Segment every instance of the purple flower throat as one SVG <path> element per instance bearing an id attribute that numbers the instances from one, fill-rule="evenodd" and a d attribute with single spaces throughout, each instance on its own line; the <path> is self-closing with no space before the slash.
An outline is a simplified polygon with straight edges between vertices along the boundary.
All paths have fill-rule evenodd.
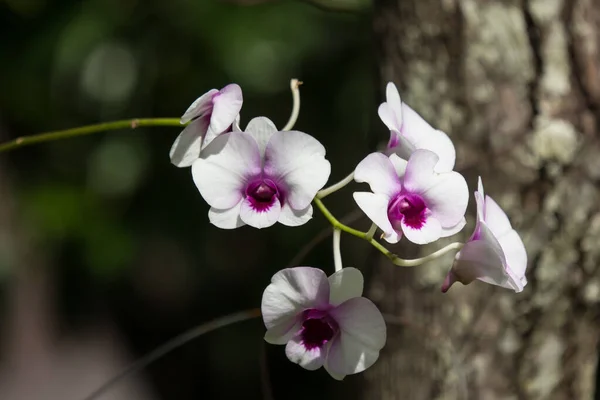
<path id="1" fill-rule="evenodd" d="M 338 325 L 327 313 L 316 310 L 308 310 L 300 332 L 300 333 L 304 347 L 308 350 L 322 347 L 334 337 L 338 330 Z"/>
<path id="2" fill-rule="evenodd" d="M 400 193 L 393 198 L 388 207 L 388 217 L 392 223 L 396 221 L 404 221 L 406 225 L 414 229 L 420 229 L 426 223 L 426 212 L 427 208 L 421 196 L 409 193 Z"/>
<path id="3" fill-rule="evenodd" d="M 253 207 L 257 211 L 267 211 L 277 198 L 282 203 L 281 194 L 276 184 L 270 179 L 259 178 L 249 184 L 246 189 L 246 195 Z"/>

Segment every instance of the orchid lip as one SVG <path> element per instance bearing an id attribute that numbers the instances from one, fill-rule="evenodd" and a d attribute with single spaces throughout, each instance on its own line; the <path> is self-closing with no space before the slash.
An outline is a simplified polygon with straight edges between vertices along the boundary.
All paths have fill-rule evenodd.
<path id="1" fill-rule="evenodd" d="M 325 312 L 317 310 L 305 310 L 305 316 L 300 333 L 303 344 L 308 351 L 316 348 L 320 348 L 332 340 L 339 330 L 338 323 Z"/>
<path id="2" fill-rule="evenodd" d="M 427 216 L 426 215 L 427 208 L 425 202 L 419 195 L 408 193 L 400 193 L 393 198 L 388 207 L 388 216 L 391 221 L 399 221 L 403 220 L 406 225 L 415 229 L 420 229 L 425 224 Z"/>
<path id="3" fill-rule="evenodd" d="M 273 180 L 266 178 L 259 178 L 247 185 L 245 193 L 247 197 L 256 211 L 267 211 L 276 200 L 282 201 L 282 194 Z"/>

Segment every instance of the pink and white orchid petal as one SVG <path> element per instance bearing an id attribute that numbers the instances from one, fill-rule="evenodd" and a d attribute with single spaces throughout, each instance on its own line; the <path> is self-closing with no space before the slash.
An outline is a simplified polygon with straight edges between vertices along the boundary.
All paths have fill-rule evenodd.
<path id="1" fill-rule="evenodd" d="M 266 175 L 285 182 L 286 200 L 293 209 L 298 210 L 305 209 L 312 201 L 317 193 L 325 184 L 329 178 L 331 167 L 329 162 L 325 158 L 325 149 L 321 143 L 311 136 L 299 131 L 289 131 L 285 132 L 278 132 L 272 135 L 265 152 L 264 171 Z"/>
<path id="2" fill-rule="evenodd" d="M 497 238 L 509 233 L 512 229 L 511 224 L 506 214 L 500 207 L 490 196 L 485 196 L 485 214 L 484 219 L 487 225 Z"/>
<path id="3" fill-rule="evenodd" d="M 392 163 L 395 169 L 397 175 L 401 180 L 404 176 L 406 171 L 406 167 L 408 162 L 397 155 L 392 153 L 389 157 L 390 162 Z"/>
<path id="4" fill-rule="evenodd" d="M 325 274 L 322 270 L 309 267 L 298 267 L 281 270 L 272 277 L 270 284 L 263 293 L 261 305 L 261 312 L 264 323 L 268 330 L 274 330 L 264 339 L 271 343 L 277 342 L 277 333 L 281 336 L 287 335 L 289 330 L 297 323 L 299 314 L 308 309 L 327 307 L 330 293 L 329 283 Z"/>
<path id="5" fill-rule="evenodd" d="M 251 136 L 244 133 L 228 133 L 217 137 L 202 153 L 200 158 L 192 164 L 192 175 L 195 183 L 202 196 L 209 205 L 218 209 L 228 209 L 238 204 L 242 198 L 247 178 L 261 173 L 261 163 L 259 151 L 255 141 Z"/>
<path id="6" fill-rule="evenodd" d="M 278 324 L 267 330 L 264 336 L 264 340 L 268 343 L 276 345 L 280 345 L 287 344 L 293 337 L 297 335 L 299 331 L 302 327 L 302 319 L 300 315 L 296 315 L 283 320 Z"/>
<path id="7" fill-rule="evenodd" d="M 243 100 L 242 91 L 239 85 L 235 84 L 229 84 L 219 91 L 213 98 L 213 108 L 210 125 L 211 130 L 218 134 L 226 131 L 235 121 L 242 107 Z"/>
<path id="8" fill-rule="evenodd" d="M 261 153 L 261 157 L 264 157 L 266 147 L 272 135 L 277 132 L 277 128 L 272 121 L 265 117 L 256 117 L 251 120 L 246 127 L 245 132 L 253 136 L 257 142 Z"/>
<path id="9" fill-rule="evenodd" d="M 461 221 L 455 225 L 451 227 L 448 228 L 442 227 L 441 237 L 448 237 L 456 234 L 462 230 L 466 224 L 466 219 L 463 217 Z"/>
<path id="10" fill-rule="evenodd" d="M 216 89 L 212 89 L 207 92 L 195 100 L 189 107 L 181 118 L 180 121 L 181 124 L 185 124 L 195 118 L 203 115 L 207 113 L 212 111 L 213 107 L 213 97 L 220 92 Z"/>
<path id="11" fill-rule="evenodd" d="M 405 189 L 412 193 L 421 194 L 426 193 L 429 189 L 437 184 L 439 180 L 439 175 L 433 171 L 439 159 L 439 157 L 434 152 L 427 150 L 420 149 L 414 151 L 408 160 L 403 183 Z"/>
<path id="12" fill-rule="evenodd" d="M 413 243 L 418 244 L 424 244 L 431 243 L 439 239 L 442 233 L 442 229 L 439 220 L 431 216 L 427 216 L 423 224 L 418 228 L 408 225 L 404 219 L 401 222 L 401 226 L 404 236 Z"/>
<path id="13" fill-rule="evenodd" d="M 402 159 L 409 160 L 410 157 L 417 149 L 413 143 L 405 136 L 399 134 L 397 137 L 397 141 L 396 146 L 392 149 L 394 154 L 395 154 Z"/>
<path id="14" fill-rule="evenodd" d="M 361 372 L 373 365 L 379 356 L 379 352 L 386 343 L 386 326 L 382 314 L 370 300 L 362 297 L 355 297 L 343 303 L 329 313 L 338 324 L 340 330 L 339 334 L 331 343 L 327 357 L 327 368 L 336 375 L 348 375 Z"/>
<path id="15" fill-rule="evenodd" d="M 387 211 L 389 203 L 389 198 L 385 195 L 366 192 L 355 192 L 353 195 L 354 199 L 359 207 L 384 233 L 386 241 L 390 243 L 396 243 L 401 239 L 401 234 L 396 231 L 390 222 Z"/>
<path id="16" fill-rule="evenodd" d="M 378 114 L 380 118 L 390 131 L 400 132 L 401 126 L 396 118 L 394 111 L 389 103 L 385 102 L 379 105 Z"/>
<path id="17" fill-rule="evenodd" d="M 338 374 L 332 371 L 331 370 L 328 366 L 327 363 L 327 359 L 324 365 L 324 368 L 329 374 L 332 378 L 338 381 L 341 381 L 347 376 L 343 374 Z"/>
<path id="18" fill-rule="evenodd" d="M 509 273 L 515 282 L 517 287 L 520 287 L 521 291 L 526 284 L 525 272 L 527 267 L 527 256 L 526 249 L 520 236 L 515 230 L 512 230 L 508 233 L 497 239 L 501 247 L 505 257 L 507 265 L 507 273 Z"/>
<path id="19" fill-rule="evenodd" d="M 299 226 L 304 224 L 308 222 L 312 217 L 313 213 L 313 209 L 311 205 L 301 210 L 295 210 L 290 207 L 286 202 L 282 207 L 278 222 L 284 225 L 292 227 Z"/>
<path id="20" fill-rule="evenodd" d="M 271 204 L 267 205 L 266 208 L 257 208 L 253 201 L 248 197 L 241 202 L 240 217 L 243 222 L 251 226 L 259 229 L 269 227 L 275 224 L 279 219 L 281 211 L 281 203 L 277 197 L 273 197 Z"/>
<path id="21" fill-rule="evenodd" d="M 322 347 L 316 347 L 308 350 L 303 343 L 301 335 L 297 335 L 288 342 L 286 346 L 285 353 L 289 360 L 308 370 L 315 370 L 320 368 L 325 362 L 327 350 L 327 346 Z"/>
<path id="22" fill-rule="evenodd" d="M 223 229 L 235 229 L 246 224 L 241 220 L 240 215 L 241 205 L 243 201 L 242 199 L 238 204 L 233 207 L 229 209 L 219 209 L 211 207 L 208 214 L 210 222 L 217 227 Z"/>
<path id="23" fill-rule="evenodd" d="M 402 115 L 404 119 L 402 133 L 417 149 L 425 149 L 430 150 L 438 155 L 439 160 L 435 168 L 437 172 L 447 172 L 452 171 L 455 163 L 456 154 L 454 146 L 447 134 L 439 130 L 435 129 L 410 107 L 404 103 L 402 105 Z"/>
<path id="24" fill-rule="evenodd" d="M 204 135 L 205 135 L 208 128 L 208 120 L 205 118 L 198 118 L 185 127 L 176 139 L 171 148 L 169 154 L 172 164 L 178 167 L 188 167 L 192 165 L 194 161 L 199 158 Z"/>
<path id="25" fill-rule="evenodd" d="M 402 187 L 393 164 L 385 154 L 378 153 L 371 153 L 358 164 L 355 170 L 354 179 L 360 183 L 365 182 L 369 184 L 372 191 L 377 194 L 382 194 L 390 197 L 400 192 Z"/>
<path id="26" fill-rule="evenodd" d="M 352 298 L 361 297 L 363 292 L 364 281 L 362 273 L 357 268 L 348 267 L 340 270 L 331 275 L 328 279 L 330 284 L 330 296 L 329 303 L 334 306 L 336 306 Z"/>

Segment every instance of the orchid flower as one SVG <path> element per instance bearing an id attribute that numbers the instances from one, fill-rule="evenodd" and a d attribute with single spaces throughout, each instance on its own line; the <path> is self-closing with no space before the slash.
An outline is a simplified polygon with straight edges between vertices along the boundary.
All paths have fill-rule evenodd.
<path id="1" fill-rule="evenodd" d="M 409 241 L 418 244 L 426 244 L 459 232 L 465 225 L 465 213 L 468 201 L 468 189 L 465 179 L 457 172 L 438 173 L 434 170 L 439 161 L 438 155 L 428 150 L 416 150 L 411 155 L 408 162 L 393 154 L 389 157 L 381 153 L 372 153 L 359 163 L 355 170 L 355 181 L 360 182 L 367 182 L 374 193 L 362 192 L 354 192 L 354 199 L 363 211 L 384 233 L 383 238 L 390 243 L 397 243 L 404 234 Z"/>
<path id="2" fill-rule="evenodd" d="M 434 152 L 440 158 L 436 167 L 436 172 L 448 172 L 453 170 L 456 155 L 454 147 L 449 137 L 442 131 L 435 129 L 411 108 L 402 101 L 394 83 L 388 82 L 386 89 L 386 101 L 379 106 L 378 113 L 381 119 L 390 131 L 390 139 L 387 147 L 403 159 L 407 160 L 416 149 L 426 149 Z"/>
<path id="3" fill-rule="evenodd" d="M 268 227 L 278 222 L 288 226 L 297 226 L 306 223 L 312 216 L 311 202 L 319 189 L 324 186 L 330 176 L 330 163 L 325 158 L 325 149 L 318 140 L 307 134 L 297 131 L 278 132 L 273 123 L 264 116 L 252 119 L 244 132 L 230 132 L 217 136 L 194 163 L 192 167 L 193 179 L 202 196 L 211 207 L 209 214 L 210 222 L 223 229 L 232 229 L 246 224 L 258 228 Z"/>
<path id="4" fill-rule="evenodd" d="M 220 90 L 212 89 L 194 101 L 181 118 L 180 123 L 185 124 L 191 121 L 175 140 L 170 151 L 171 162 L 178 167 L 187 167 L 192 165 L 195 160 L 199 158 L 201 151 L 216 137 L 220 134 L 230 130 L 237 124 L 243 101 L 241 88 L 236 84 L 230 84 Z"/>
<path id="5" fill-rule="evenodd" d="M 484 282 L 521 292 L 527 283 L 525 275 L 527 264 L 527 256 L 524 244 L 517 232 L 513 229 L 509 220 L 505 213 L 491 197 L 485 196 L 481 179 L 479 177 L 478 190 L 474 193 L 477 205 L 477 220 L 475 230 L 472 236 L 456 256 L 454 263 L 443 284 L 442 291 L 446 292 L 454 282 L 458 281 L 466 285 L 477 279 Z"/>
<path id="6" fill-rule="evenodd" d="M 264 322 L 268 330 L 265 335 L 265 340 L 272 344 L 286 345 L 286 354 L 289 360 L 308 370 L 315 370 L 323 366 L 333 378 L 340 380 L 347 375 L 358 373 L 363 371 L 375 363 L 386 341 L 386 326 L 381 313 L 371 301 L 361 296 L 363 291 L 363 276 L 359 270 L 345 267 L 328 278 L 322 270 L 309 267 L 296 267 L 279 271 L 272 278 L 271 283 L 264 291 L 261 307 Z"/>

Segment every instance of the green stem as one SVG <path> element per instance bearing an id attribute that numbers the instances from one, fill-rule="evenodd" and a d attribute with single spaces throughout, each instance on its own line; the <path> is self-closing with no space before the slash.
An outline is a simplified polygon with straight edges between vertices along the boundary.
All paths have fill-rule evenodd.
<path id="1" fill-rule="evenodd" d="M 107 131 L 123 129 L 135 129 L 139 127 L 165 126 L 182 127 L 179 118 L 145 118 L 141 119 L 134 119 L 122 120 L 85 126 L 66 130 L 54 131 L 33 135 L 20 137 L 10 141 L 0 144 L 0 153 L 31 145 L 85 135 Z"/>
<path id="2" fill-rule="evenodd" d="M 459 242 L 452 243 L 439 250 L 424 257 L 415 259 L 403 259 L 390 251 L 374 239 L 371 235 L 371 230 L 368 232 L 362 232 L 347 226 L 342 223 L 335 218 L 319 198 L 315 198 L 312 202 L 318 207 L 321 212 L 334 228 L 340 230 L 367 241 L 391 261 L 394 265 L 405 267 L 411 267 L 420 265 L 437 258 L 445 254 L 450 251 L 462 248 L 464 244 Z"/>

